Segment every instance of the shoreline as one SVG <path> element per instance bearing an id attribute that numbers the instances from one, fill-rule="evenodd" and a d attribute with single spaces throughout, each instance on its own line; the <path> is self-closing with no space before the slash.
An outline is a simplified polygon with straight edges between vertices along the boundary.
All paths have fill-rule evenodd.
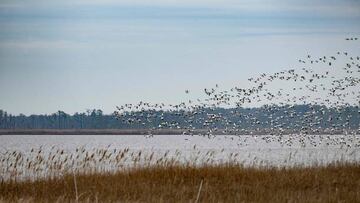
<path id="1" fill-rule="evenodd" d="M 159 129 L 155 130 L 145 129 L 0 129 L 0 135 L 149 135 L 150 133 L 153 135 L 182 135 L 187 130 L 183 129 Z M 221 129 L 213 133 L 213 135 L 276 135 L 283 134 L 281 135 L 291 134 L 295 134 L 304 133 L 297 130 L 292 130 L 282 131 L 274 130 L 262 129 L 260 130 L 246 130 L 240 131 L 236 134 L 235 132 L 224 133 Z M 323 135 L 350 134 L 360 134 L 358 130 L 344 131 L 332 131 L 325 130 L 318 132 L 311 132 L 307 134 Z M 208 131 L 205 129 L 198 129 L 193 131 L 193 135 L 207 135 Z"/>

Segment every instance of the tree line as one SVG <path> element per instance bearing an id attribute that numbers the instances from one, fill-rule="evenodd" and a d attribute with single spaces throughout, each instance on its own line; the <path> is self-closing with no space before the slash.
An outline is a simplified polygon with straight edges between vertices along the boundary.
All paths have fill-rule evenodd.
<path id="1" fill-rule="evenodd" d="M 329 108 L 322 106 L 296 105 L 289 112 L 289 107 L 271 107 L 265 106 L 258 108 L 240 108 L 226 109 L 222 108 L 210 109 L 205 109 L 189 122 L 189 118 L 182 116 L 185 113 L 178 111 L 159 111 L 149 110 L 138 112 L 126 112 L 120 117 L 115 112 L 112 114 L 104 114 L 102 110 L 98 109 L 88 110 L 82 113 L 68 114 L 62 111 L 47 115 L 31 115 L 27 116 L 23 114 L 17 115 L 10 114 L 3 110 L 0 110 L 0 129 L 144 129 L 157 128 L 160 126 L 165 129 L 194 127 L 198 129 L 207 128 L 216 128 L 223 129 L 236 124 L 236 126 L 243 129 L 266 128 L 280 127 L 290 129 L 299 129 L 304 127 L 308 123 L 313 123 L 317 120 L 316 128 L 338 128 L 359 129 L 360 117 L 360 112 L 358 106 L 350 106 L 342 109 L 336 108 Z M 223 119 L 210 123 L 205 123 L 208 119 L 209 115 L 221 115 Z"/>
<path id="2" fill-rule="evenodd" d="M 55 113 L 47 115 L 31 115 L 27 116 L 23 114 L 18 115 L 14 115 L 10 114 L 3 110 L 0 110 L 0 129 L 91 129 L 120 128 L 127 127 L 121 125 L 113 114 L 107 115 L 103 114 L 103 111 L 99 109 L 95 109 L 80 113 L 76 113 L 72 115 L 68 114 L 63 111 L 59 111 Z"/>

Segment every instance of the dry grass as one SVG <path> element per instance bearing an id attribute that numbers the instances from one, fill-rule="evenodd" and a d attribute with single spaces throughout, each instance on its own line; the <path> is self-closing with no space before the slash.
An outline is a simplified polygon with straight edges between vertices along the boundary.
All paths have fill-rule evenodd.
<path id="1" fill-rule="evenodd" d="M 76 183 L 78 191 L 78 201 L 84 202 L 194 202 L 197 197 L 202 179 L 203 183 L 200 193 L 199 202 L 360 202 L 360 166 L 356 164 L 335 164 L 330 166 L 303 168 L 246 168 L 236 165 L 226 165 L 195 167 L 187 166 L 152 167 L 132 169 L 128 171 L 120 171 L 116 173 L 104 173 L 76 175 Z M 62 176 L 34 181 L 3 181 L 0 186 L 0 199 L 5 202 L 19 201 L 32 202 L 76 202 L 76 193 L 73 173 Z"/>

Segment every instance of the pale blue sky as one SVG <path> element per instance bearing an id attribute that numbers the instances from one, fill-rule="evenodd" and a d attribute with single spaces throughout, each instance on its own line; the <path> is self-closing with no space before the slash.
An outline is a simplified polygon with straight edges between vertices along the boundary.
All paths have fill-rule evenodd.
<path id="1" fill-rule="evenodd" d="M 107 113 L 114 111 L 116 105 L 141 101 L 172 103 L 182 101 L 185 96 L 184 89 L 190 89 L 193 97 L 197 97 L 204 87 L 213 86 L 217 83 L 226 88 L 242 84 L 246 78 L 265 72 L 272 72 L 296 66 L 298 59 L 310 53 L 316 55 L 332 54 L 339 50 L 360 52 L 358 44 L 350 44 L 345 41 L 345 37 L 360 36 L 360 1 L 337 0 L 276 1 L 194 0 L 173 1 L 157 0 L 104 0 L 56 0 L 52 1 L 38 0 L 3 0 L 0 4 L 0 108 L 16 114 L 51 113 L 61 109 L 69 113 L 84 111 L 88 108 L 101 108 Z"/>

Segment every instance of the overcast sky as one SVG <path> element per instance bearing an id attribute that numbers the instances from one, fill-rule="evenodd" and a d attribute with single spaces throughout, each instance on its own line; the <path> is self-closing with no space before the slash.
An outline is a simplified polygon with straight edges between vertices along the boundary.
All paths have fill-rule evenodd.
<path id="1" fill-rule="evenodd" d="M 359 53 L 359 46 L 347 43 L 345 37 L 360 36 L 360 1 L 341 0 L 269 1 L 251 0 L 246 1 L 232 0 L 126 0 L 121 1 L 111 0 L 1 0 L 0 5 L 0 108 L 14 114 L 51 113 L 61 109 L 68 113 L 81 112 L 91 108 L 99 108 L 110 114 L 117 105 L 142 101 L 172 103 L 181 101 L 185 95 L 184 90 L 188 88 L 195 98 L 204 88 L 218 84 L 224 88 L 242 85 L 243 81 L 262 72 L 274 72 L 295 66 L 299 58 L 303 57 L 310 53 L 316 55 L 335 54 L 339 49 Z"/>

